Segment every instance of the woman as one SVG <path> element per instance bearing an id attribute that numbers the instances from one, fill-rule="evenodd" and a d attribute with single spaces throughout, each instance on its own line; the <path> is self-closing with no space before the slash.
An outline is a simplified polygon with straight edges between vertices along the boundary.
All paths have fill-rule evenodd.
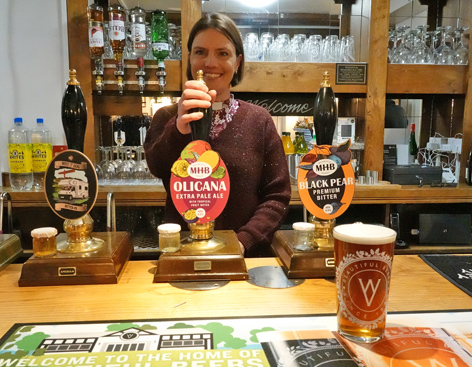
<path id="1" fill-rule="evenodd" d="M 196 23 L 190 33 L 188 42 L 189 62 L 187 66 L 187 80 L 179 104 L 159 109 L 154 116 L 144 144 L 149 169 L 157 177 L 161 177 L 168 193 L 172 164 L 179 158 L 180 153 L 191 140 L 189 122 L 203 118 L 202 112 L 189 112 L 195 108 L 207 108 L 213 105 L 213 118 L 209 141 L 212 149 L 218 152 L 226 165 L 231 183 L 230 194 L 226 207 L 215 222 L 215 229 L 231 229 L 235 231 L 246 256 L 271 256 L 270 246 L 273 235 L 282 223 L 288 210 L 291 192 L 288 171 L 282 144 L 271 117 L 265 109 L 234 98 L 230 92 L 230 87 L 238 84 L 243 77 L 244 61 L 243 45 L 239 31 L 233 21 L 225 15 L 213 13 L 204 16 Z M 185 222 L 175 208 L 169 193 L 167 194 L 165 221 L 179 223 L 186 229 Z M 191 79 L 197 79 L 197 70 L 203 70 L 205 84 Z"/>

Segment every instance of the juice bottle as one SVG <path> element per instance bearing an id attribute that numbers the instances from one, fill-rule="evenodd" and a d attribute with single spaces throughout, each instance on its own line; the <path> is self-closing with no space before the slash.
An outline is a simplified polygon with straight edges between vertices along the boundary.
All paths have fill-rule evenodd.
<path id="1" fill-rule="evenodd" d="M 294 154 L 295 152 L 295 148 L 290 137 L 290 132 L 282 132 L 282 140 L 284 151 L 286 155 Z"/>

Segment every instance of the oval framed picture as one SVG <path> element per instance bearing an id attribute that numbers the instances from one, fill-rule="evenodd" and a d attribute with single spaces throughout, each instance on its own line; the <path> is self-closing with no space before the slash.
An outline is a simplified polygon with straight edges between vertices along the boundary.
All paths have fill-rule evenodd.
<path id="1" fill-rule="evenodd" d="M 50 163 L 45 174 L 44 185 L 45 196 L 49 206 L 60 217 L 64 219 L 78 219 L 89 213 L 96 201 L 98 194 L 98 184 L 97 175 L 93 164 L 86 155 L 76 150 L 64 150 L 55 156 Z"/>

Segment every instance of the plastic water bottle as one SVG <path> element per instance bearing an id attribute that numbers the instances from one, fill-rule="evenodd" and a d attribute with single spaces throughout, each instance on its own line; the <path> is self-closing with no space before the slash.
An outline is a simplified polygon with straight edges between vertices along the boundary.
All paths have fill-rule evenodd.
<path id="1" fill-rule="evenodd" d="M 15 127 L 8 131 L 9 158 L 10 174 L 9 174 L 11 186 L 13 190 L 31 190 L 33 182 L 32 159 L 32 146 L 29 138 L 28 129 L 24 127 L 22 118 L 18 117 L 14 119 Z"/>
<path id="2" fill-rule="evenodd" d="M 41 117 L 37 119 L 37 124 L 31 131 L 32 155 L 33 181 L 33 188 L 38 190 L 44 188 L 44 175 L 49 163 L 52 159 L 52 138 L 50 130 L 44 126 L 44 121 Z"/>

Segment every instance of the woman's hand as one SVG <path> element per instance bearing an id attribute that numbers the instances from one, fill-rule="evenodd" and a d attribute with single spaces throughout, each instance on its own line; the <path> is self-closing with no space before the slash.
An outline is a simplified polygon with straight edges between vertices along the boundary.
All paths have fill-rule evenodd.
<path id="1" fill-rule="evenodd" d="M 201 82 L 193 80 L 185 82 L 183 93 L 178 103 L 178 112 L 176 124 L 180 133 L 185 134 L 190 134 L 190 129 L 189 122 L 201 119 L 203 116 L 203 112 L 190 112 L 190 110 L 198 108 L 209 108 L 216 97 L 216 90 L 209 90 L 207 86 Z"/>

